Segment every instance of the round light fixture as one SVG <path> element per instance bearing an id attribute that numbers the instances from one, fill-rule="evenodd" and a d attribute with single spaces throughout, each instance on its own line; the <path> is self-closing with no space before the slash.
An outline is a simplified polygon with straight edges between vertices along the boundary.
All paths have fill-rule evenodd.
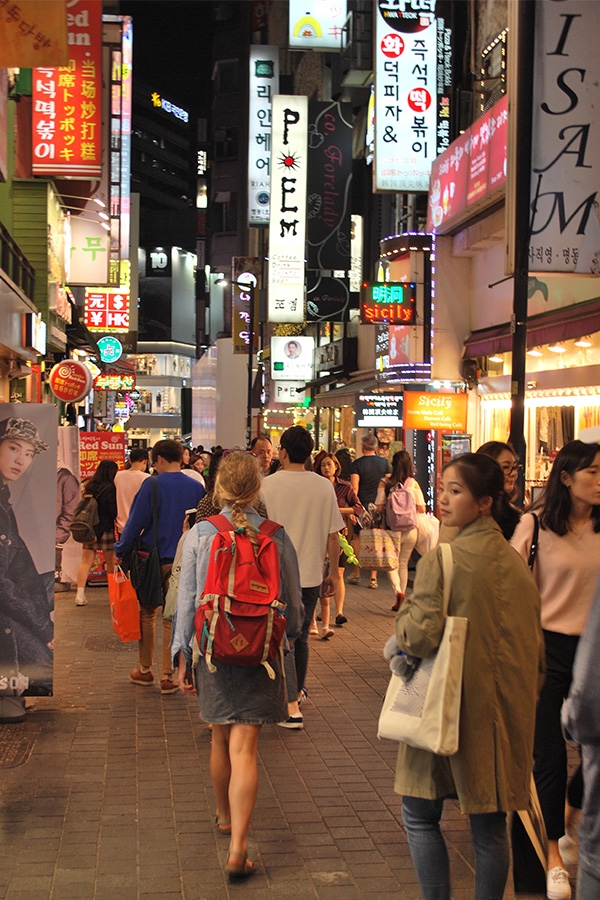
<path id="1" fill-rule="evenodd" d="M 537 348 L 533 348 L 527 351 L 527 355 L 529 355 L 535 357 L 540 357 L 543 355 L 541 351 Z"/>
<path id="2" fill-rule="evenodd" d="M 548 346 L 548 350 L 555 353 L 562 353 L 566 352 L 566 348 L 563 344 L 559 343 L 557 343 Z"/>
<path id="3" fill-rule="evenodd" d="M 575 346 L 583 348 L 588 348 L 592 346 L 592 342 L 589 336 L 585 336 L 580 338 L 574 342 Z"/>
<path id="4" fill-rule="evenodd" d="M 503 357 L 499 355 L 495 355 L 488 357 L 488 358 L 490 362 L 499 363 L 503 363 Z"/>

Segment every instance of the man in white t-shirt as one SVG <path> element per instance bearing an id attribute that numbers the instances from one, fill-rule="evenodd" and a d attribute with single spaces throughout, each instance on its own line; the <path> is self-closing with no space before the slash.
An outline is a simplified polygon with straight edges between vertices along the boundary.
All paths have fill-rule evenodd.
<path id="1" fill-rule="evenodd" d="M 315 445 L 308 431 L 303 426 L 293 426 L 283 433 L 280 440 L 279 459 L 282 468 L 263 481 L 260 495 L 265 505 L 269 518 L 282 524 L 291 539 L 297 554 L 305 613 L 301 634 L 294 643 L 293 653 L 286 656 L 286 676 L 288 680 L 288 720 L 283 725 L 292 728 L 303 728 L 303 718 L 299 710 L 297 698 L 304 688 L 308 661 L 308 631 L 316 605 L 322 579 L 323 563 L 327 552 L 334 562 L 340 556 L 338 532 L 345 527 L 333 487 L 329 480 L 305 469 L 305 464 Z M 338 572 L 337 564 L 331 567 L 331 595 L 337 590 Z"/>
<path id="2" fill-rule="evenodd" d="M 116 528 L 119 537 L 123 531 L 135 496 L 144 480 L 149 477 L 148 470 L 149 453 L 147 449 L 141 448 L 133 448 L 130 453 L 130 468 L 121 470 L 117 474 L 114 481 L 116 490 L 117 506 Z"/>

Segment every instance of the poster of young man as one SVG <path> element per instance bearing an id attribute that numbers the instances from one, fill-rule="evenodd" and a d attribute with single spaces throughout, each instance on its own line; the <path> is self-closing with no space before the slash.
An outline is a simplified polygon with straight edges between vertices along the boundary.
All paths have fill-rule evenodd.
<path id="1" fill-rule="evenodd" d="M 57 409 L 50 404 L 0 404 L 0 699 L 32 695 L 43 696 L 52 694 L 53 667 L 55 542 L 57 443 Z"/>

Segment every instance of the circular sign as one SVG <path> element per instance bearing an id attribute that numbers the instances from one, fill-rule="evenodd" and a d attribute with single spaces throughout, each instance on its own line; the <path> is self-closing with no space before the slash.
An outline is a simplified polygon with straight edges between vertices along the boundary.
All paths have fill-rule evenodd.
<path id="1" fill-rule="evenodd" d="M 138 401 L 141 397 L 141 396 L 140 392 L 136 389 L 133 390 L 128 392 L 128 395 L 130 399 L 134 401 Z"/>
<path id="2" fill-rule="evenodd" d="M 66 360 L 55 365 L 52 369 L 49 376 L 49 383 L 52 393 L 60 400 L 66 403 L 77 402 L 88 395 L 92 387 L 93 380 L 91 370 L 82 363 L 74 360 Z"/>
<path id="3" fill-rule="evenodd" d="M 99 339 L 97 343 L 102 361 L 108 363 L 117 361 L 122 356 L 123 350 L 122 344 L 117 338 L 110 336 L 106 336 Z"/>

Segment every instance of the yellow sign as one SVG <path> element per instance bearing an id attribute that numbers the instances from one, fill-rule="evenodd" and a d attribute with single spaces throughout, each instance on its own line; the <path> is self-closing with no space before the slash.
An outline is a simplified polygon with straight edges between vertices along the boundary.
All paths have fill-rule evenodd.
<path id="1" fill-rule="evenodd" d="M 455 394 L 427 393 L 404 391 L 404 429 L 436 430 L 448 433 L 466 433 L 468 397 L 466 393 Z"/>

